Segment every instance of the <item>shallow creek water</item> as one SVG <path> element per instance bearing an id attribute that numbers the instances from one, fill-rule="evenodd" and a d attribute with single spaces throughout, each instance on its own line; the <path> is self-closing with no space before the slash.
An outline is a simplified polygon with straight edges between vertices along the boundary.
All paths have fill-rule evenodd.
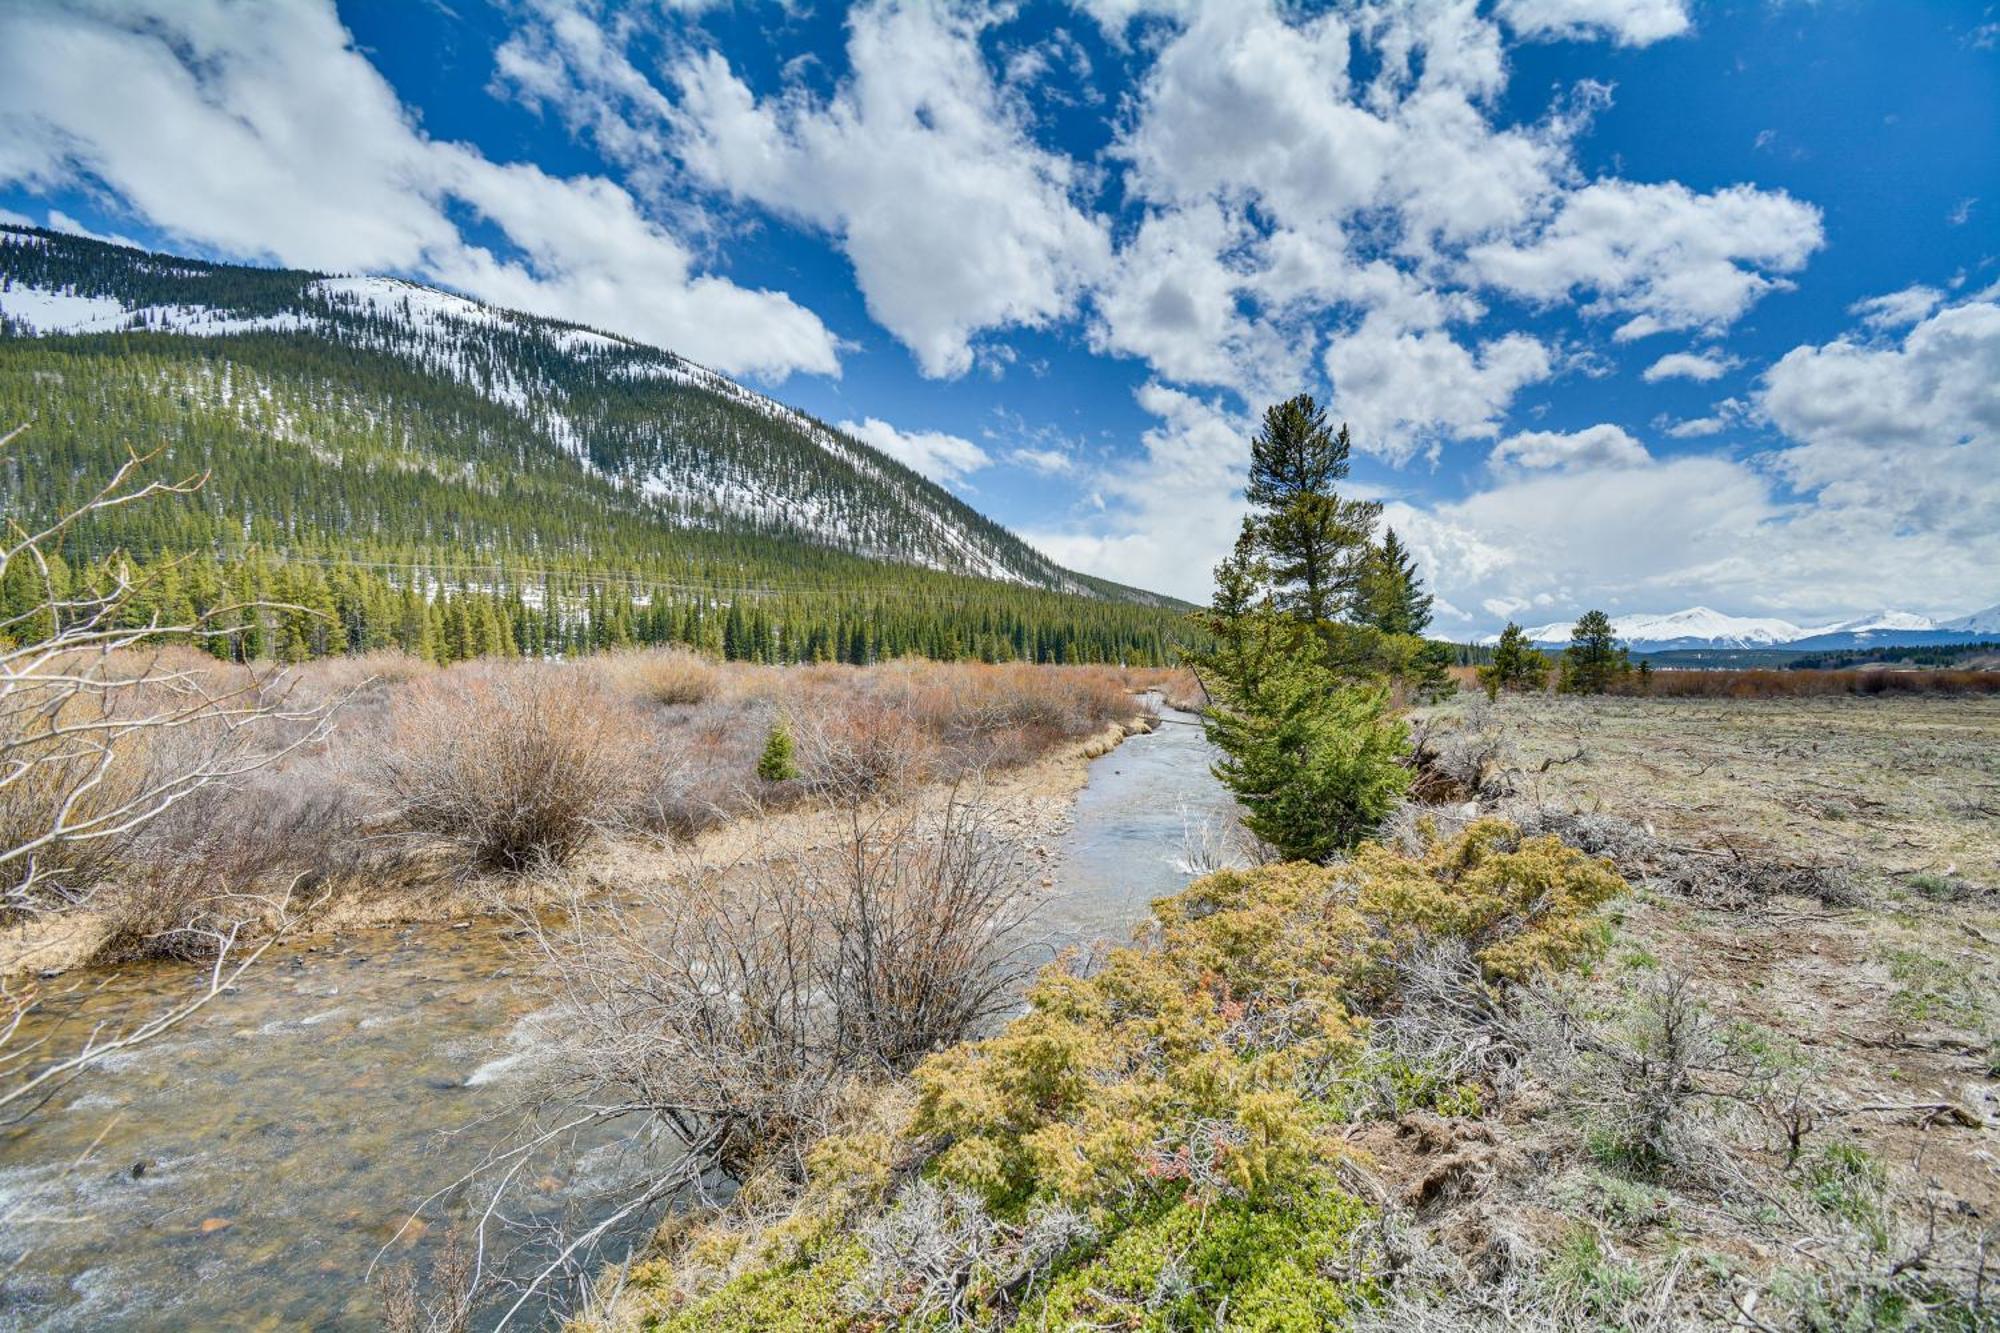
<path id="1" fill-rule="evenodd" d="M 240 985 L 178 1029 L 67 1086 L 55 1100 L 0 1137 L 0 1329 L 363 1329 L 379 1327 L 379 1304 L 361 1275 L 424 1197 L 455 1179 L 509 1134 L 510 1077 L 531 1043 L 530 1000 L 512 978 L 520 964 L 497 922 L 359 931 L 335 941 L 272 951 Z M 1208 771 L 1209 753 L 1192 718 L 1167 712 L 1154 735 L 1136 737 L 1096 761 L 1056 850 L 1037 924 L 1052 947 L 1103 937 L 1123 941 L 1153 898 L 1183 886 L 1183 828 L 1223 817 L 1229 801 Z M 29 1034 L 67 1049 L 94 1023 L 124 1024 L 187 992 L 189 969 L 163 965 L 63 978 Z M 515 1215 L 551 1215 L 608 1185 L 586 1145 L 544 1176 L 514 1185 Z M 423 1269 L 440 1238 L 436 1227 L 407 1230 L 389 1254 Z"/>

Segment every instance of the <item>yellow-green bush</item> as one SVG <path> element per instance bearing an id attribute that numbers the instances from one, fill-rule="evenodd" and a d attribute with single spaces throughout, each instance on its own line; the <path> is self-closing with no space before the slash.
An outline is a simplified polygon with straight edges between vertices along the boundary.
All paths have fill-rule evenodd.
<path id="1" fill-rule="evenodd" d="M 1622 887 L 1609 868 L 1550 839 L 1523 839 L 1511 825 L 1489 820 L 1412 858 L 1369 844 L 1343 865 L 1292 864 L 1215 873 L 1155 905 L 1156 942 L 1112 951 L 1092 975 L 1051 967 L 1032 988 L 1028 1009 L 996 1036 L 936 1054 L 916 1070 L 917 1107 L 907 1126 L 831 1140 L 815 1158 L 802 1206 L 759 1247 L 763 1266 L 678 1309 L 666 1328 L 887 1327 L 835 1299 L 862 1265 L 850 1221 L 893 1193 L 888 1163 L 923 1157 L 930 1177 L 977 1192 L 1003 1232 L 1041 1206 L 1065 1205 L 1089 1215 L 1097 1240 L 1061 1256 L 1024 1288 L 1010 1288 L 989 1269 L 966 1292 L 986 1321 L 1028 1329 L 1086 1326 L 1161 1329 L 1207 1325 L 1221 1308 L 1229 1329 L 1300 1330 L 1334 1326 L 1371 1288 L 1347 1260 L 1351 1237 L 1370 1210 L 1336 1185 L 1342 1126 L 1355 1112 L 1355 1082 L 1379 1083 L 1385 1054 L 1367 1045 L 1368 1022 L 1398 1005 L 1394 963 L 1402 953 L 1443 936 L 1464 939 L 1494 985 L 1588 961 L 1605 942 L 1595 910 Z M 1444 1114 L 1477 1113 L 1482 1089 L 1413 1068 L 1387 1069 L 1397 1111 L 1424 1106 Z M 742 1272 L 741 1254 L 717 1271 Z"/>
<path id="2" fill-rule="evenodd" d="M 1522 839 L 1510 824 L 1484 821 L 1417 859 L 1369 844 L 1349 863 L 1325 868 L 1303 863 L 1215 873 L 1154 907 L 1161 931 L 1158 947 L 1114 950 L 1101 971 L 1085 979 L 1053 969 L 1032 990 L 1029 1011 L 998 1036 L 943 1052 L 918 1069 L 918 1131 L 948 1143 L 934 1167 L 938 1176 L 981 1191 L 1002 1212 L 1044 1193 L 1077 1205 L 1109 1206 L 1158 1173 L 1158 1153 L 1190 1124 L 1218 1122 L 1238 1130 L 1215 1167 L 1240 1193 L 1255 1197 L 1308 1163 L 1335 1155 L 1336 1106 L 1314 1094 L 1358 1055 L 1368 1011 L 1393 1001 L 1385 962 L 1427 937 L 1463 937 L 1492 980 L 1515 979 L 1584 961 L 1604 944 L 1594 910 L 1623 886 L 1608 868 L 1550 838 Z"/>

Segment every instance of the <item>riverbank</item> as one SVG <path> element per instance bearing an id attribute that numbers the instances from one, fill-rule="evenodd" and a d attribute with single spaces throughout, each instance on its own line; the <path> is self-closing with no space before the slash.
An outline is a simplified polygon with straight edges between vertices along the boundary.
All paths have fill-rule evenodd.
<path id="1" fill-rule="evenodd" d="M 0 1291 L 0 1327 L 87 1328 L 160 1325 L 374 1328 L 379 1300 L 360 1277 L 387 1244 L 386 1262 L 429 1268 L 454 1225 L 449 1206 L 405 1227 L 420 1199 L 509 1140 L 538 1043 L 533 949 L 515 916 L 527 894 L 556 891 L 555 881 L 502 881 L 453 901 L 421 896 L 373 900 L 394 922 L 330 913 L 265 957 L 236 988 L 180 1028 L 76 1083 L 27 1121 L 0 1132 L 0 1209 L 18 1246 Z M 1092 767 L 1151 724 L 1128 695 L 1126 717 L 984 779 L 993 829 L 1019 851 L 1019 872 L 1046 906 L 1059 902 L 1064 844 Z M 838 831 L 837 813 L 805 804 L 716 826 L 681 844 L 628 836 L 585 854 L 562 881 L 601 897 L 643 893 L 693 864 L 717 867 L 779 847 L 809 847 Z M 184 994 L 193 974 L 185 962 L 139 961 L 108 969 L 83 969 L 44 983 L 44 1006 L 21 1035 L 64 1047 L 100 1024 L 123 1024 Z M 589 1211 L 618 1186 L 609 1145 L 584 1142 L 567 1159 L 516 1183 L 508 1205 L 524 1223 Z M 927 783 L 908 799 L 933 801 L 945 788 Z"/>
<path id="2" fill-rule="evenodd" d="M 471 918 L 540 901 L 547 886 L 540 867 L 580 851 L 696 843 L 747 819 L 782 817 L 794 809 L 895 796 L 930 784 L 981 780 L 1100 755 L 1144 715 L 1135 698 L 1170 673 L 900 662 L 870 668 L 725 666 L 671 651 L 606 655 L 567 665 L 472 663 L 442 671 L 398 657 L 313 663 L 288 681 L 266 683 L 301 713 L 332 708 L 333 728 L 326 741 L 171 806 L 147 826 L 74 868 L 99 879 L 65 882 L 40 910 L 0 925 L 0 978 L 10 981 L 151 956 L 205 957 L 215 925 L 240 923 L 246 938 L 283 926 L 287 935 L 320 936 L 366 926 Z M 796 773 L 776 783 L 757 776 L 759 750 L 778 729 L 797 747 Z M 494 818 L 527 804 L 526 838 L 560 837 L 551 848 L 495 844 Z M 222 673 L 212 687 L 240 685 L 241 669 L 176 662 L 176 669 Z M 1008 790 L 1024 795 L 1041 779 L 1009 777 Z M 289 734 L 278 726 L 269 743 L 281 752 Z M 562 775 L 536 788 L 537 772 Z"/>

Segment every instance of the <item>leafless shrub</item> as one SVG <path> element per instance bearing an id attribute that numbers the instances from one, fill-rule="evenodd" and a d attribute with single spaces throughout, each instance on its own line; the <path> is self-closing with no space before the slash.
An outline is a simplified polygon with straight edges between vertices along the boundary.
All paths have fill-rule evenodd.
<path id="1" fill-rule="evenodd" d="M 787 722 L 795 741 L 801 790 L 818 797 L 854 797 L 905 791 L 939 772 L 938 743 L 907 715 L 867 698 L 827 700 L 811 711 L 788 710 Z"/>
<path id="2" fill-rule="evenodd" d="M 1482 696 L 1474 695 L 1459 708 L 1422 718 L 1414 728 L 1409 762 L 1416 775 L 1411 790 L 1411 800 L 1427 805 L 1499 798 L 1512 789 L 1507 775 L 1515 760 L 1497 709 Z"/>
<path id="3" fill-rule="evenodd" d="M 1585 852 L 1611 860 L 1624 876 L 1708 906 L 1741 910 L 1780 896 L 1812 897 L 1832 907 L 1855 906 L 1863 899 L 1851 871 L 1843 866 L 1814 861 L 1794 862 L 1726 847 L 1714 849 L 1673 845 L 1634 821 L 1601 812 L 1565 811 L 1533 804 L 1509 813 L 1527 835 L 1552 835 Z"/>
<path id="4" fill-rule="evenodd" d="M 392 805 L 393 824 L 410 836 L 457 848 L 477 870 L 508 874 L 567 863 L 602 831 L 627 817 L 637 796 L 647 755 L 643 737 L 629 711 L 591 680 L 559 666 L 521 663 L 476 665 L 419 681 L 399 701 L 388 749 L 375 766 L 374 781 Z"/>
<path id="5" fill-rule="evenodd" d="M 1482 1080 L 1504 1098 L 1518 1082 L 1529 1053 L 1527 1044 L 1536 1034 L 1526 1032 L 1513 1001 L 1486 981 L 1468 943 L 1460 938 L 1430 937 L 1391 962 L 1390 1002 L 1370 1028 L 1370 1041 L 1408 1064 L 1450 1081 Z"/>
<path id="6" fill-rule="evenodd" d="M 541 937 L 553 1000 L 576 1035 L 567 1045 L 580 1059 L 555 1076 L 647 1107 L 685 1142 L 717 1136 L 716 1160 L 738 1172 L 778 1154 L 795 1156 L 820 1128 L 830 1102 L 848 1079 L 903 1072 L 932 1050 L 962 1038 L 1003 1007 L 1028 964 L 1014 940 L 1029 905 L 979 807 L 955 793 L 938 802 L 886 811 L 855 807 L 836 843 L 815 848 L 768 848 L 754 861 L 720 871 L 698 872 L 647 893 L 640 907 L 576 899 L 562 928 Z"/>
<path id="7" fill-rule="evenodd" d="M 886 1210 L 869 1219 L 859 1230 L 867 1261 L 843 1294 L 849 1307 L 857 1312 L 952 1328 L 972 1326 L 969 1302 L 983 1285 L 1022 1295 L 1065 1254 L 1096 1236 L 1095 1228 L 1084 1215 L 1061 1204 L 1040 1204 L 1017 1226 L 995 1220 L 975 1193 L 918 1179 Z"/>
<path id="8" fill-rule="evenodd" d="M 522 1288 L 509 1319 L 557 1272 L 576 1267 L 619 1222 L 692 1191 L 704 1199 L 713 1174 L 801 1181 L 807 1148 L 825 1136 L 855 1087 L 906 1071 L 932 1050 L 962 1039 L 1005 1008 L 1029 965 L 1015 938 L 1029 901 L 1006 872 L 1011 859 L 975 803 L 954 792 L 935 803 L 849 810 L 843 835 L 815 846 L 768 847 L 753 861 L 719 870 L 700 869 L 629 898 L 592 897 L 577 886 L 557 922 L 526 917 L 548 1001 L 546 1026 L 562 1035 L 528 1080 L 527 1104 L 552 1118 L 473 1174 L 500 1177 L 499 1192 L 527 1160 L 591 1128 L 627 1125 L 624 1149 L 640 1178 L 604 1220 L 550 1244 L 556 1258 Z"/>
<path id="9" fill-rule="evenodd" d="M 714 662 L 682 647 L 620 651 L 591 661 L 587 666 L 616 691 L 629 697 L 660 706 L 690 706 L 704 703 L 716 693 L 721 683 L 721 671 Z"/>
<path id="10" fill-rule="evenodd" d="M 420 1280 L 414 1266 L 403 1263 L 385 1271 L 375 1283 L 382 1310 L 382 1324 L 387 1333 L 468 1333 L 472 1327 L 477 1292 L 474 1259 L 458 1228 L 448 1232 L 444 1243 L 431 1266 L 427 1281 Z"/>
<path id="11" fill-rule="evenodd" d="M 127 614 L 135 588 L 117 561 L 106 585 L 72 594 L 58 593 L 48 556 L 68 528 L 90 515 L 162 495 L 198 490 L 201 480 L 137 485 L 134 478 L 148 459 L 135 455 L 80 507 L 32 532 L 11 520 L 0 542 L 0 578 L 40 589 L 39 598 L 0 622 L 0 919 L 88 906 L 108 875 L 123 867 L 135 835 L 173 808 L 275 764 L 323 739 L 337 698 L 294 704 L 282 675 L 226 668 L 169 640 L 202 640 L 214 632 L 208 623 L 131 625 Z M 213 961 L 191 994 L 123 1027 L 94 1029 L 76 1050 L 60 1051 L 17 1040 L 22 1021 L 39 999 L 34 987 L 16 990 L 0 975 L 0 1115 L 26 1116 L 87 1069 L 177 1026 L 225 991 L 299 916 L 290 890 L 250 902 L 235 916 L 213 913 L 177 926 L 201 938 L 199 952 Z M 238 946 L 259 927 L 269 932 L 261 944 Z M 20 432 L 0 436 L 1 450 Z M 241 608 L 220 608 L 217 620 Z"/>

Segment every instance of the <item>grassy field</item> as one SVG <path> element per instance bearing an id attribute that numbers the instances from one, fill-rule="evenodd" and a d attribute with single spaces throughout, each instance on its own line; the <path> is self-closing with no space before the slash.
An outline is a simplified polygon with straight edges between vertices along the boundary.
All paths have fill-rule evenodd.
<path id="1" fill-rule="evenodd" d="M 1608 816 L 1637 826 L 1675 867 L 1712 865 L 1714 876 L 1691 883 L 1647 876 L 1647 855 L 1625 870 L 1640 886 L 1619 912 L 1612 951 L 1581 991 L 1600 1013 L 1631 1012 L 1636 999 L 1676 983 L 1721 1039 L 1692 1072 L 1692 1169 L 1640 1180 L 1534 1116 L 1500 1130 L 1500 1143 L 1540 1144 L 1557 1168 L 1485 1202 L 1514 1218 L 1595 1216 L 1607 1262 L 1635 1282 L 1690 1254 L 1749 1275 L 1796 1269 L 1795 1285 L 1851 1279 L 1845 1311 L 1824 1310 L 1817 1325 L 1740 1310 L 1748 1277 L 1683 1279 L 1676 1312 L 1748 1327 L 1916 1327 L 1931 1317 L 1865 1308 L 1864 1292 L 1887 1292 L 1895 1265 L 1947 1267 L 1991 1242 L 2000 1209 L 1996 1081 L 2000 1072 L 2000 698 L 1935 696 L 1737 700 L 1505 696 L 1492 708 L 1462 696 L 1442 716 L 1496 740 L 1501 809 Z M 1771 1087 L 1741 1088 L 1741 1047 L 1774 1056 Z M 1990 1291 L 1985 1312 L 1936 1326 L 1995 1327 Z"/>
<path id="2" fill-rule="evenodd" d="M 1149 940 L 1070 976 L 1057 971 L 999 1038 L 947 1052 L 872 1096 L 817 1150 L 802 1184 L 747 1191 L 721 1218 L 669 1231 L 596 1326 L 683 1329 L 956 1327 L 1444 1330 L 1991 1329 L 2000 1180 L 1994 1126 L 2000 1011 L 2000 700 L 1992 697 L 1573 698 L 1463 695 L 1418 717 L 1431 802 L 1408 807 L 1351 862 L 1221 872 L 1160 903 Z"/>

